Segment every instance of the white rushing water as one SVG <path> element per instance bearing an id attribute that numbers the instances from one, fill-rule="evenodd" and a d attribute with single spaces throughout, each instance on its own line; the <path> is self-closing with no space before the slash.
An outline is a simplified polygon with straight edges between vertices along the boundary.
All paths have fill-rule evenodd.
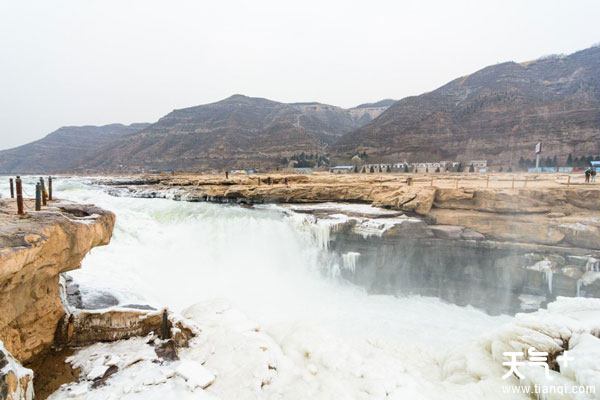
<path id="1" fill-rule="evenodd" d="M 331 272 L 342 267 L 353 269 L 358 253 L 344 255 L 345 265 L 337 266 L 325 248 L 323 236 L 302 228 L 297 216 L 288 217 L 274 207 L 251 209 L 234 206 L 112 196 L 100 187 L 88 185 L 81 179 L 56 179 L 55 184 L 56 197 L 97 205 L 117 213 L 117 222 L 110 245 L 94 249 L 85 259 L 80 270 L 69 272 L 85 296 L 92 297 L 101 292 L 111 293 L 123 304 L 149 304 L 158 308 L 167 307 L 196 321 L 202 328 L 202 345 L 194 346 L 183 355 L 204 365 L 217 376 L 215 383 L 202 393 L 176 384 L 164 377 L 178 374 L 158 371 L 159 378 L 146 378 L 138 384 L 134 377 L 158 366 L 154 364 L 135 364 L 143 370 L 113 378 L 113 384 L 95 391 L 73 387 L 57 392 L 52 398 L 80 396 L 84 398 L 223 398 L 331 399 L 384 398 L 440 399 L 525 398 L 522 394 L 507 394 L 502 391 L 502 360 L 492 360 L 490 346 L 482 339 L 513 319 L 507 316 L 492 317 L 476 309 L 448 304 L 434 298 L 370 295 Z M 118 348 L 100 344 L 80 357 L 85 360 L 93 354 L 122 351 Z M 6 179 L 1 179 L 0 194 L 7 196 Z M 131 340 L 129 350 L 145 344 Z"/>
<path id="2" fill-rule="evenodd" d="M 61 197 L 81 202 L 92 203 L 117 213 L 117 222 L 110 246 L 93 249 L 84 261 L 81 269 L 70 273 L 85 290 L 102 289 L 116 295 L 122 303 L 149 303 L 157 307 L 167 306 L 177 311 L 203 300 L 224 299 L 261 324 L 277 326 L 281 323 L 304 323 L 328 328 L 346 334 L 366 335 L 374 332 L 383 337 L 423 342 L 440 348 L 469 340 L 490 327 L 505 322 L 508 318 L 493 318 L 477 310 L 449 305 L 432 298 L 398 298 L 391 296 L 370 296 L 356 286 L 324 276 L 322 272 L 333 267 L 319 235 L 307 229 L 299 229 L 297 221 L 285 217 L 275 209 L 256 210 L 233 206 L 204 203 L 190 203 L 159 199 L 143 199 L 111 196 L 98 188 L 83 185 L 77 181 L 59 182 L 56 189 Z M 437 318 L 426 318 L 417 326 L 414 322 L 424 313 Z M 445 332 L 445 340 L 440 340 L 440 332 Z"/>

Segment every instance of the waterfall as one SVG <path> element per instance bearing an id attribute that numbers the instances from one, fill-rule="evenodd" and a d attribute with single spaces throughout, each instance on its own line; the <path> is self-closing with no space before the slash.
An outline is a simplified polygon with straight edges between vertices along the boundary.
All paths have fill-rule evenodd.
<path id="1" fill-rule="evenodd" d="M 546 280 L 548 284 L 548 289 L 550 293 L 552 293 L 552 289 L 553 273 L 551 269 L 546 269 L 545 272 Z"/>
<path id="2" fill-rule="evenodd" d="M 548 289 L 551 294 L 552 292 L 553 274 L 552 267 L 552 263 L 549 259 L 545 259 L 535 263 L 535 264 L 526 268 L 537 271 L 541 273 L 545 273 L 545 279 L 548 284 Z"/>
<path id="3" fill-rule="evenodd" d="M 586 263 L 586 272 L 600 272 L 600 260 L 597 259 L 593 257 L 588 257 L 588 259 Z"/>
<path id="4" fill-rule="evenodd" d="M 356 252 L 349 252 L 342 255 L 343 265 L 344 269 L 348 270 L 354 273 L 356 268 L 356 263 L 360 255 L 360 253 Z"/>
<path id="5" fill-rule="evenodd" d="M 340 225 L 348 221 L 348 217 L 341 214 L 337 214 L 325 219 L 321 218 L 317 219 L 315 216 L 311 215 L 286 212 L 287 217 L 294 227 L 300 231 L 309 232 L 320 249 L 328 249 L 329 245 L 331 232 L 336 230 L 335 229 Z M 279 211 L 283 211 L 283 209 L 278 209 Z"/>

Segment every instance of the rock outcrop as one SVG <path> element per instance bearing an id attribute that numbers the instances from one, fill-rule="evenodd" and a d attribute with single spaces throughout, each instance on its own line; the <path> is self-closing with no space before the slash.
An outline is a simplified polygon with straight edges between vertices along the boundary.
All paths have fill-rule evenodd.
<path id="1" fill-rule="evenodd" d="M 189 338 L 193 336 L 190 330 L 180 322 L 175 314 L 165 314 L 161 311 L 151 310 L 142 310 L 125 307 L 111 307 L 103 310 L 94 310 L 74 309 L 63 317 L 59 323 L 55 337 L 55 345 L 60 348 L 65 347 L 80 347 L 100 342 L 111 342 L 135 337 L 146 336 L 150 333 L 154 333 L 158 337 L 163 336 L 173 340 L 178 347 L 185 346 Z"/>
<path id="2" fill-rule="evenodd" d="M 0 338 L 4 343 L 5 348 L 20 362 L 26 362 L 35 355 L 49 350 L 53 342 L 58 322 L 65 314 L 59 293 L 59 273 L 79 268 L 83 257 L 94 247 L 109 244 L 115 220 L 114 214 L 91 205 L 81 205 L 59 201 L 52 202 L 40 212 L 30 211 L 23 217 L 16 216 L 16 203 L 10 199 L 0 200 L 0 304 Z M 32 202 L 26 201 L 27 210 L 34 208 Z"/>

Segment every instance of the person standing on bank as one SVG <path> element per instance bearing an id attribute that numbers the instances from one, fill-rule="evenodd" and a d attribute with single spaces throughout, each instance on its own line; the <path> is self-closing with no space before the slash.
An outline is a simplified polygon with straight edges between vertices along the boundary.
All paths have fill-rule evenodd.
<path id="1" fill-rule="evenodd" d="M 590 169 L 591 168 L 587 168 L 584 173 L 585 173 L 585 183 L 589 183 L 590 179 L 590 174 L 591 176 Z"/>

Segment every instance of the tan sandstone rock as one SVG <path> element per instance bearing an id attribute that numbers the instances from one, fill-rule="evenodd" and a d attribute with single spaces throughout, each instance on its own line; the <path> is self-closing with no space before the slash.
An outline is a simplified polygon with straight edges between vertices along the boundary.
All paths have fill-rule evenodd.
<path id="1" fill-rule="evenodd" d="M 25 218 L 16 215 L 16 206 L 13 200 L 0 200 L 0 307 L 0 338 L 9 352 L 19 361 L 24 362 L 33 356 L 50 348 L 58 322 L 64 313 L 59 294 L 59 273 L 79 268 L 81 261 L 91 248 L 107 244 L 111 237 L 115 219 L 114 214 L 92 206 L 85 206 L 64 202 L 52 202 L 40 212 L 29 211 Z"/>

